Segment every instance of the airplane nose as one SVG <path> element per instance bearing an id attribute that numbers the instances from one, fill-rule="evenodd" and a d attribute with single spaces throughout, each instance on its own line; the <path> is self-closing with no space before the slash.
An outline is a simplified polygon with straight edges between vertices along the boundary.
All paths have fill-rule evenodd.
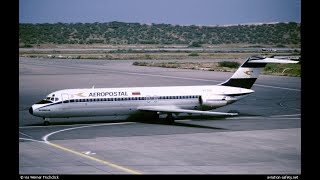
<path id="1" fill-rule="evenodd" d="M 31 106 L 29 109 L 29 112 L 32 116 L 33 114 L 33 108 Z"/>

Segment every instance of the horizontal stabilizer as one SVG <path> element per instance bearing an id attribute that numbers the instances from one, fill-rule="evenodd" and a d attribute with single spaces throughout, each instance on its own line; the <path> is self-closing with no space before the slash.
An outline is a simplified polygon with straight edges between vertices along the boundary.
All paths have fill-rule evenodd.
<path id="1" fill-rule="evenodd" d="M 288 60 L 284 59 L 268 58 L 263 58 L 265 59 L 251 60 L 248 62 L 253 63 L 287 63 L 285 64 L 290 63 L 297 63 L 300 61 Z"/>

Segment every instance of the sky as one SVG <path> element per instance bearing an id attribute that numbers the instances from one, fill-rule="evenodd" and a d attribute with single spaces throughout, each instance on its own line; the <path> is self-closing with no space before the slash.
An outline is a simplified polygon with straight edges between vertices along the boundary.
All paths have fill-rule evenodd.
<path id="1" fill-rule="evenodd" d="M 289 22 L 301 22 L 301 0 L 19 0 L 19 23 L 55 23 L 59 22 L 66 23 L 92 23 L 97 22 L 102 23 L 116 21 L 123 22 L 151 24 L 151 23 L 160 24 L 193 25 L 224 25 L 235 24 L 258 23 Z"/>

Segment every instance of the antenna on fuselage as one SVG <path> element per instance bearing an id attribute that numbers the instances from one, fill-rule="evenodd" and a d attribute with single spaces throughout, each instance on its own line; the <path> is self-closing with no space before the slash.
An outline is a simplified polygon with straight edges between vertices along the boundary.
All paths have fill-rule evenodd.
<path id="1" fill-rule="evenodd" d="M 93 90 L 95 86 L 93 84 L 92 88 Z"/>

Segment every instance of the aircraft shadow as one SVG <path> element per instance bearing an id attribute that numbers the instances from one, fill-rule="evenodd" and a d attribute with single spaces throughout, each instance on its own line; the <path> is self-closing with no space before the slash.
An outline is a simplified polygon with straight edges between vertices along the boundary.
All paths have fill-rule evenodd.
<path id="1" fill-rule="evenodd" d="M 180 126 L 187 127 L 200 128 L 213 129 L 228 130 L 228 129 L 216 127 L 202 125 L 183 122 L 178 122 L 181 120 L 185 120 L 187 119 L 195 122 L 199 122 L 204 120 L 207 121 L 215 121 L 226 120 L 226 118 L 231 116 L 212 116 L 201 115 L 197 116 L 180 116 L 176 117 L 174 122 L 170 122 L 165 119 L 166 118 L 161 118 L 155 119 L 149 116 L 140 117 L 136 118 L 132 118 L 121 120 L 91 120 L 85 121 L 87 120 L 75 121 L 62 121 L 64 122 L 59 121 L 57 122 L 51 121 L 49 126 L 60 125 L 77 125 L 90 124 L 109 123 L 113 123 L 132 122 L 136 122 L 148 124 L 159 124 L 163 125 Z M 33 123 L 35 124 L 30 124 L 24 126 L 44 126 L 44 124 L 42 123 Z M 237 116 L 237 117 L 246 116 L 255 116 L 257 115 L 247 114 L 241 114 L 241 116 Z"/>
<path id="2" fill-rule="evenodd" d="M 79 125 L 94 124 L 109 123 L 113 123 L 130 122 L 134 122 L 131 120 L 104 120 L 90 121 L 92 120 L 88 121 L 83 121 L 83 120 L 81 121 L 72 121 L 56 122 L 50 122 L 50 125 L 48 126 L 61 125 Z M 44 126 L 44 124 L 42 123 L 33 123 L 35 124 L 30 124 L 24 126 Z"/>
<path id="3" fill-rule="evenodd" d="M 220 130 L 228 130 L 228 129 L 216 127 L 202 125 L 189 123 L 183 122 L 179 122 L 178 123 L 179 119 L 177 119 L 173 122 L 168 122 L 168 121 L 164 119 L 160 119 L 154 120 L 149 119 L 147 120 L 138 120 L 134 122 L 136 122 L 148 124 L 157 124 L 161 125 L 176 126 L 187 127 L 196 128 L 200 128 Z"/>
<path id="4" fill-rule="evenodd" d="M 135 122 L 147 124 L 155 124 L 162 125 L 177 126 L 185 127 L 198 128 L 202 128 L 220 130 L 229 130 L 222 128 L 209 126 L 194 124 L 182 122 L 177 122 L 182 119 L 177 119 L 177 120 L 173 122 L 169 122 L 164 119 L 156 119 L 158 120 L 150 119 L 144 119 L 142 120 L 109 120 L 103 121 L 105 120 L 93 121 L 78 121 L 80 122 L 73 121 L 55 122 L 51 122 L 49 126 L 62 125 L 79 125 L 90 124 L 109 123 L 114 123 L 131 122 Z M 42 123 L 35 123 L 33 124 L 29 124 L 25 126 L 44 126 L 44 124 Z"/>

